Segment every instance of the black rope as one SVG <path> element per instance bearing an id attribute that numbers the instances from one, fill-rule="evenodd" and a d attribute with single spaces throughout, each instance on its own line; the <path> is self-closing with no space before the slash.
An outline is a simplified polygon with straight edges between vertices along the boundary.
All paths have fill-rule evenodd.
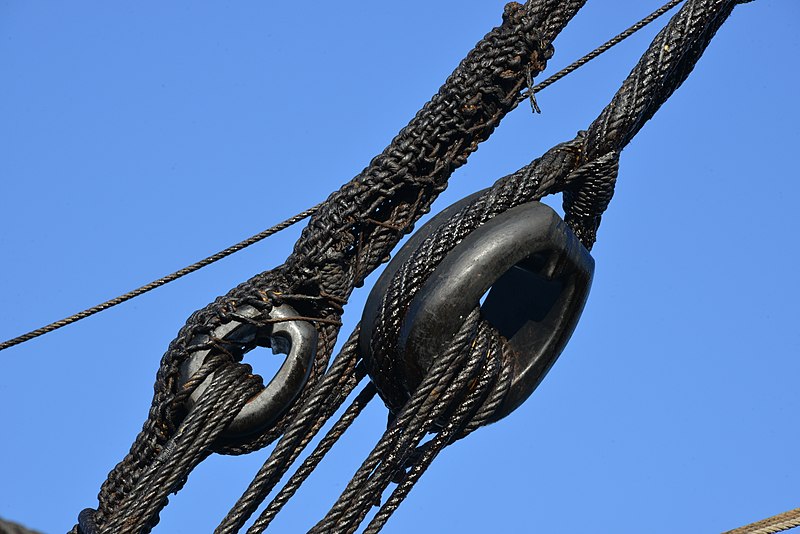
<path id="1" fill-rule="evenodd" d="M 119 296 L 62 319 L 0 343 L 0 351 L 10 348 L 61 328 L 111 308 L 185 276 L 244 249 L 313 215 L 319 208 L 321 204 L 318 204 L 236 244 L 172 273 Z"/>
<path id="2" fill-rule="evenodd" d="M 300 408 L 319 390 L 338 331 L 338 321 L 344 304 L 355 286 L 381 263 L 391 249 L 424 213 L 445 185 L 451 173 L 490 135 L 504 115 L 522 101 L 528 70 L 542 71 L 553 50 L 550 42 L 583 4 L 583 0 L 536 0 L 524 6 L 512 3 L 506 7 L 502 25 L 488 34 L 464 60 L 437 94 L 366 170 L 331 196 L 313 216 L 286 265 L 255 276 L 191 317 L 165 354 L 158 374 L 150 413 L 128 456 L 110 473 L 100 492 L 96 520 L 102 531 L 109 517 L 114 516 L 122 498 L 143 475 L 177 429 L 183 416 L 178 391 L 181 364 L 198 349 L 193 340 L 236 318 L 238 306 L 251 306 L 259 314 L 250 321 L 257 327 L 269 317 L 270 310 L 279 302 L 290 304 L 301 316 L 317 320 L 318 343 L 317 356 L 305 389 L 286 414 L 272 428 L 233 447 L 215 447 L 216 451 L 238 454 L 258 449 L 281 436 L 282 457 L 259 475 L 253 493 L 246 494 L 240 506 L 250 512 L 251 503 L 260 502 L 262 489 L 273 485 L 272 475 L 289 467 L 315 431 L 315 420 Z M 296 424 L 298 418 L 308 416 L 312 427 Z"/>
<path id="3" fill-rule="evenodd" d="M 277 300 L 289 302 L 305 317 L 318 317 L 327 321 L 318 325 L 319 340 L 318 357 L 306 390 L 287 415 L 274 429 L 232 451 L 238 453 L 259 448 L 282 434 L 298 414 L 298 409 L 312 394 L 323 375 L 338 328 L 330 319 L 338 318 L 343 303 L 364 275 L 379 265 L 385 254 L 425 211 L 440 190 L 448 175 L 491 133 L 499 119 L 521 100 L 520 94 L 525 85 L 525 74 L 532 64 L 541 71 L 552 50 L 548 41 L 540 40 L 536 27 L 551 39 L 582 4 L 540 0 L 527 8 L 511 3 L 504 14 L 504 23 L 476 47 L 434 98 L 390 146 L 383 157 L 376 158 L 364 173 L 331 197 L 312 220 L 307 229 L 286 266 L 255 277 L 205 309 L 193 315 L 165 355 L 159 374 L 151 413 L 129 454 L 110 474 L 100 493 L 100 506 L 95 517 L 101 528 L 117 507 L 131 480 L 138 480 L 179 424 L 178 395 L 174 390 L 180 365 L 195 349 L 191 341 L 234 316 L 238 305 L 250 305 L 267 314 Z M 392 204 L 391 210 L 374 202 L 376 190 L 388 194 L 399 189 L 414 195 L 401 195 L 402 202 Z M 455 133 L 448 146 L 441 138 L 443 125 Z M 411 175 L 399 172 L 394 161 L 403 161 Z M 289 465 L 299 452 L 289 451 L 284 462 Z M 365 210 L 359 218 L 353 219 L 353 209 Z M 353 220 L 371 221 L 368 225 L 354 224 Z M 358 243 L 369 243 L 368 248 L 353 247 Z M 354 240 L 354 232 L 365 235 Z M 283 439 L 296 437 L 287 432 Z"/>
<path id="4" fill-rule="evenodd" d="M 503 380 L 497 379 L 504 367 L 498 359 L 504 353 L 500 348 L 504 342 L 499 335 L 487 332 L 487 324 L 480 320 L 479 310 L 475 309 L 467 319 L 451 345 L 433 365 L 423 381 L 362 465 L 325 518 L 311 532 L 351 532 L 356 529 L 376 503 L 390 482 L 397 480 L 400 484 L 381 515 L 388 517 L 422 474 L 424 463 L 431 461 L 440 448 L 457 438 L 464 437 L 463 427 L 470 415 L 481 414 L 473 429 L 485 423 L 508 387 L 510 376 L 508 372 L 502 373 Z M 436 431 L 443 443 L 430 442 L 418 450 L 419 442 L 431 431 Z M 480 406 L 488 398 L 492 399 L 488 410 L 479 410 Z M 448 422 L 443 430 L 435 430 L 444 416 Z M 493 387 L 499 394 L 490 396 Z"/>
<path id="5" fill-rule="evenodd" d="M 685 0 L 671 0 L 655 11 L 630 27 L 561 70 L 539 83 L 533 86 L 530 92 L 537 93 L 548 87 L 596 58 L 612 48 L 656 20 L 676 6 Z"/>
<path id="6" fill-rule="evenodd" d="M 367 168 L 319 207 L 284 266 L 259 274 L 191 316 L 162 359 L 149 416 L 126 457 L 108 476 L 91 522 L 98 532 L 150 531 L 169 493 L 180 489 L 194 466 L 213 451 L 241 455 L 279 439 L 272 453 L 215 532 L 228 533 L 240 530 L 307 446 L 366 375 L 357 350 L 358 328 L 328 368 L 343 307 L 352 291 L 376 268 L 443 190 L 451 173 L 489 136 L 505 114 L 525 99 L 529 78 L 543 70 L 552 53 L 551 41 L 582 6 L 584 1 L 533 0 L 525 5 L 507 5 L 501 26 L 491 31 L 469 54 L 434 97 Z M 621 151 L 683 81 L 736 3 L 732 0 L 689 0 L 659 34 L 608 106 L 587 130 L 568 142 L 558 145 L 519 171 L 504 178 L 453 217 L 421 245 L 389 284 L 373 339 L 383 362 L 392 362 L 403 314 L 414 296 L 449 250 L 481 224 L 514 206 L 554 192 L 564 192 L 567 219 L 587 246 L 593 244 L 600 219 L 612 196 Z M 442 448 L 487 423 L 502 402 L 513 375 L 515 353 L 476 308 L 442 356 L 435 360 L 403 406 L 392 406 L 393 421 L 326 516 L 314 528 L 315 532 L 353 532 L 366 518 L 392 482 L 399 483 L 366 529 L 377 533 Z M 229 355 L 195 341 L 221 325 L 244 316 L 236 310 L 245 305 L 257 310 L 247 321 L 254 326 L 268 326 L 272 308 L 287 302 L 306 320 L 315 323 L 319 337 L 316 358 L 305 389 L 276 426 L 235 445 L 217 445 L 216 438 L 253 392 L 251 371 Z M 261 532 L 375 392 L 367 385 L 249 530 Z M 211 350 L 202 373 L 186 386 L 197 384 L 213 367 L 214 381 L 194 409 L 187 412 L 184 402 L 189 391 L 178 388 L 181 363 L 198 350 Z M 422 446 L 423 439 L 433 432 L 433 438 Z"/>
<path id="7" fill-rule="evenodd" d="M 397 348 L 404 317 L 414 297 L 449 251 L 483 223 L 513 207 L 560 191 L 564 191 L 567 220 L 587 247 L 593 244 L 602 214 L 611 198 L 618 171 L 619 153 L 686 78 L 718 29 L 728 16 L 737 2 L 729 0 L 690 0 L 657 36 L 609 105 L 585 132 L 568 142 L 555 147 L 521 170 L 500 180 L 491 188 L 453 216 L 426 239 L 397 272 L 386 290 L 372 338 L 372 376 L 387 377 L 377 384 L 384 400 L 402 398 L 403 388 L 394 372 L 394 363 L 400 356 Z M 352 494 L 362 490 L 354 486 L 348 488 L 320 527 L 320 531 L 342 524 L 349 524 L 343 510 L 364 505 L 365 501 L 356 501 Z M 403 408 L 403 413 L 423 388 L 424 380 Z M 377 458 L 390 453 L 376 448 Z M 378 467 L 366 464 L 364 474 Z M 425 380 L 436 371 L 431 368 Z M 389 405 L 390 409 L 397 410 L 399 406 Z M 377 495 L 365 493 L 374 499 Z"/>
<path id="8" fill-rule="evenodd" d="M 318 204 L 286 220 L 206 258 L 164 277 L 160 278 L 131 291 L 67 317 L 0 343 L 0 351 L 15 346 L 111 308 L 178 279 L 246 248 L 315 214 L 322 204 Z M 671 1 L 597 48 L 531 88 L 526 94 L 532 95 L 541 91 L 617 45 L 654 21 L 685 0 L 671 0 Z"/>
<path id="9" fill-rule="evenodd" d="M 357 360 L 358 329 L 356 329 L 333 362 L 330 370 L 316 389 L 301 406 L 297 416 L 293 418 L 283 435 L 248 487 L 215 530 L 217 534 L 238 532 L 266 497 L 271 492 L 305 447 L 355 388 L 366 373 L 362 366 L 355 368 Z"/>
<path id="10" fill-rule="evenodd" d="M 324 457 L 375 395 L 378 391 L 370 381 L 362 390 L 317 446 L 296 471 L 249 529 L 248 533 L 260 532 L 266 529 L 277 514 L 295 493 Z"/>
<path id="11" fill-rule="evenodd" d="M 167 496 L 178 491 L 186 481 L 189 472 L 212 452 L 211 445 L 247 401 L 258 392 L 259 384 L 247 366 L 231 366 L 221 363 L 213 370 L 214 375 L 209 387 L 186 417 L 170 441 L 150 463 L 146 469 L 124 494 L 115 509 L 115 513 L 105 517 L 102 532 L 147 532 L 158 523 L 158 514 L 167 502 Z"/>

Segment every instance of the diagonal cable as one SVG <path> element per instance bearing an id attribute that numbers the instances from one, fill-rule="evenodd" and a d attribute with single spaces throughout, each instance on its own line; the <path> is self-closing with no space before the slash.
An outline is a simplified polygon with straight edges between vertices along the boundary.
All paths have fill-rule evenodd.
<path id="1" fill-rule="evenodd" d="M 190 265 L 131 291 L 60 320 L 54 322 L 19 336 L 0 343 L 0 351 L 28 341 L 118 305 L 185 276 L 220 260 L 246 248 L 278 232 L 283 230 L 312 215 L 318 210 L 320 203 L 267 229 L 227 248 Z"/>
<path id="2" fill-rule="evenodd" d="M 318 204 L 276 225 L 195 263 L 119 296 L 39 328 L 0 343 L 0 351 L 10 348 L 56 330 L 111 308 L 185 276 L 248 247 L 315 214 L 322 204 Z M 563 78 L 615 46 L 654 21 L 685 0 L 671 0 L 660 8 L 608 41 L 533 87 L 529 92 L 532 96 Z"/>

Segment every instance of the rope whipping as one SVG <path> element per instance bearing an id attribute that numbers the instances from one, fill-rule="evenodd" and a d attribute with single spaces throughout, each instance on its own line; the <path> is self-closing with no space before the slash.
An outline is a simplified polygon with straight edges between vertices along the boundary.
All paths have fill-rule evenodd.
<path id="1" fill-rule="evenodd" d="M 318 204 L 240 242 L 171 274 L 153 281 L 136 289 L 67 317 L 0 343 L 0 351 L 20 344 L 111 308 L 196 271 L 281 231 L 314 214 L 321 204 Z M 685 0 L 671 0 L 671 1 L 608 41 L 533 87 L 528 91 L 530 99 L 536 94 L 609 50 L 666 13 Z M 532 85 L 532 77 L 527 85 Z"/>
<path id="2" fill-rule="evenodd" d="M 524 99 L 528 80 L 541 71 L 552 54 L 551 42 L 584 3 L 540 0 L 506 6 L 502 24 L 490 32 L 463 61 L 438 93 L 362 173 L 338 190 L 317 210 L 285 265 L 256 276 L 191 316 L 161 361 L 150 415 L 126 458 L 114 468 L 101 489 L 97 511 L 85 510 L 73 532 L 148 532 L 156 523 L 169 493 L 180 490 L 192 468 L 212 451 L 230 454 L 248 453 L 279 439 L 269 458 L 215 532 L 238 532 L 307 445 L 368 372 L 372 376 L 392 373 L 388 366 L 397 337 L 399 321 L 412 297 L 446 253 L 472 230 L 514 206 L 562 191 L 567 221 L 588 249 L 594 244 L 601 217 L 611 199 L 618 169 L 619 153 L 685 79 L 737 2 L 733 0 L 689 0 L 657 37 L 610 103 L 584 133 L 554 148 L 519 171 L 504 178 L 462 210 L 422 244 L 393 279 L 386 296 L 372 345 L 382 355 L 376 368 L 366 370 L 359 357 L 356 330 L 328 367 L 343 307 L 352 291 L 377 267 L 444 188 L 451 173 L 492 133 L 502 117 Z M 398 484 L 371 520 L 366 531 L 377 533 L 442 448 L 487 423 L 503 400 L 513 374 L 514 351 L 475 308 L 443 354 L 431 366 L 403 406 L 389 406 L 394 420 L 327 515 L 311 531 L 316 532 L 355 532 L 391 482 Z M 233 351 L 218 340 L 199 342 L 221 325 L 238 320 L 261 328 L 270 325 L 270 310 L 286 302 L 315 325 L 318 335 L 317 355 L 305 389 L 275 426 L 237 443 L 218 444 L 217 438 L 260 384 L 240 360 L 251 345 Z M 247 532 L 261 532 L 374 393 L 367 385 Z M 199 373 L 179 389 L 180 366 L 193 352 L 211 351 Z M 213 380 L 193 410 L 187 411 L 185 399 L 213 371 Z M 238 312 L 243 305 L 259 311 L 254 318 Z M 385 400 L 390 382 L 375 384 Z"/>
<path id="3" fill-rule="evenodd" d="M 338 332 L 340 315 L 351 291 L 386 258 L 389 252 L 423 214 L 446 185 L 447 179 L 491 133 L 505 115 L 521 103 L 529 72 L 540 73 L 553 53 L 551 42 L 585 2 L 540 0 L 506 6 L 502 23 L 477 44 L 434 97 L 363 172 L 332 195 L 314 215 L 285 265 L 255 276 L 191 316 L 162 359 L 149 416 L 126 457 L 111 471 L 98 496 L 99 506 L 85 526 L 104 533 L 124 526 L 124 531 L 147 532 L 157 523 L 157 511 L 167 503 L 164 497 L 141 488 L 149 472 L 177 433 L 192 432 L 183 428 L 191 422 L 186 418 L 185 391 L 178 391 L 181 364 L 197 351 L 210 349 L 221 366 L 239 366 L 238 358 L 251 347 L 244 347 L 240 354 L 226 353 L 213 343 L 200 345 L 194 342 L 228 321 L 242 319 L 237 307 L 249 305 L 259 312 L 246 320 L 257 326 L 264 326 L 273 307 L 286 302 L 316 325 L 318 336 L 317 355 L 304 392 L 274 427 L 236 445 L 215 446 L 211 435 L 201 434 L 184 453 L 197 458 L 197 450 L 236 454 L 255 451 L 284 434 L 271 457 L 290 457 L 304 445 L 304 436 L 314 429 L 321 408 L 322 386 L 340 392 L 344 389 L 330 387 L 331 382 L 346 383 L 354 376 L 347 353 L 325 374 Z M 122 505 L 133 492 L 157 503 L 153 506 L 142 502 L 133 510 Z M 193 462 L 181 462 L 185 474 L 174 479 L 184 481 Z M 168 463 L 179 463 L 172 454 Z M 338 382 L 334 372 L 341 372 Z"/>

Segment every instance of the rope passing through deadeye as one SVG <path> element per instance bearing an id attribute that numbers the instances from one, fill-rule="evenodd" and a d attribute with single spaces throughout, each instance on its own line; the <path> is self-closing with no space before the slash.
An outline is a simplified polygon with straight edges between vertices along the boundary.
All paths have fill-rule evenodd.
<path id="1" fill-rule="evenodd" d="M 240 251 L 313 215 L 322 204 L 318 204 L 244 240 L 181 269 L 109 300 L 0 343 L 0 351 L 7 349 L 69 325 L 116 306 L 176 280 Z M 532 100 L 534 95 L 606 52 L 654 21 L 685 0 L 670 0 L 669 2 L 616 36 L 531 88 L 526 92 Z M 533 79 L 529 70 L 529 86 L 531 86 Z"/>
<path id="2" fill-rule="evenodd" d="M 688 75 L 713 36 L 737 3 L 732 0 L 690 0 L 657 37 L 610 104 L 586 131 L 453 208 L 406 253 L 376 292 L 376 324 L 355 331 L 329 366 L 343 308 L 352 292 L 381 262 L 444 188 L 452 171 L 492 132 L 502 117 L 526 97 L 525 88 L 552 55 L 551 41 L 582 6 L 584 1 L 533 0 L 524 5 L 508 4 L 502 25 L 488 34 L 458 67 L 439 92 L 370 166 L 320 206 L 285 265 L 258 275 L 192 316 L 163 357 L 150 414 L 129 455 L 110 473 L 100 492 L 98 510 L 86 509 L 72 532 L 148 532 L 156 523 L 168 495 L 181 489 L 189 472 L 213 451 L 237 455 L 278 442 L 246 491 L 217 528 L 217 532 L 236 532 L 243 526 L 322 427 L 369 372 L 376 387 L 368 383 L 247 532 L 261 532 L 378 390 L 393 415 L 383 436 L 314 532 L 355 532 L 392 481 L 398 485 L 370 521 L 365 532 L 378 532 L 443 447 L 510 411 L 530 393 L 558 355 L 575 321 L 591 275 L 586 258 L 614 189 L 621 151 Z M 520 353 L 543 345 L 532 342 L 536 331 L 518 338 L 490 314 L 491 294 L 482 310 L 477 297 L 488 288 L 523 283 L 516 279 L 470 280 L 458 315 L 433 353 L 425 355 L 414 333 L 426 326 L 425 309 L 448 304 L 429 283 L 444 271 L 462 273 L 459 261 L 475 251 L 484 253 L 500 241 L 490 229 L 523 210 L 535 209 L 534 200 L 563 191 L 566 224 L 538 209 L 545 231 L 514 257 L 505 248 L 495 257 L 506 262 L 498 270 L 532 272 L 525 280 L 532 290 L 551 294 L 554 309 L 563 320 L 549 349 L 523 361 Z M 266 345 L 289 353 L 312 336 L 308 333 L 279 336 L 282 322 L 312 327 L 315 352 L 305 351 L 301 391 L 291 393 L 280 410 L 272 412 L 268 422 L 242 423 L 242 432 L 230 433 L 232 423 L 263 387 L 240 360 L 246 352 Z M 563 274 L 567 291 L 550 291 L 546 282 Z M 501 312 L 509 297 L 496 297 Z M 365 347 L 378 352 L 367 358 Z"/>
<path id="3" fill-rule="evenodd" d="M 241 320 L 236 308 L 247 304 L 260 313 L 247 319 L 258 328 L 276 305 L 288 304 L 302 316 L 312 318 L 318 334 L 316 358 L 309 373 L 305 389 L 277 423 L 233 444 L 215 445 L 213 439 L 196 440 L 187 455 L 198 449 L 238 454 L 253 451 L 280 438 L 269 459 L 218 530 L 237 531 L 330 414 L 358 384 L 355 373 L 357 358 L 354 342 L 327 368 L 338 330 L 337 321 L 352 290 L 383 261 L 391 249 L 444 188 L 447 178 L 494 129 L 502 117 L 522 100 L 529 67 L 540 73 L 553 50 L 549 43 L 584 2 L 541 0 L 507 6 L 502 25 L 490 32 L 463 61 L 441 89 L 382 154 L 375 158 L 364 172 L 331 196 L 310 222 L 285 265 L 252 278 L 205 309 L 194 314 L 163 358 L 150 415 L 128 455 L 110 474 L 99 495 L 99 506 L 92 519 L 103 530 L 113 531 L 125 525 L 135 531 L 149 530 L 157 521 L 157 510 L 166 503 L 163 495 L 151 492 L 139 482 L 173 437 L 183 432 L 186 408 L 178 388 L 182 365 L 193 352 L 210 349 L 208 345 L 196 345 L 192 342 L 232 319 Z M 174 470 L 176 480 L 183 480 L 196 461 L 173 457 L 161 462 L 160 470 Z M 233 366 L 244 351 L 255 347 L 251 344 L 234 353 L 214 352 L 206 360 L 206 365 Z M 138 495 L 135 510 L 121 505 L 131 494 Z M 220 366 L 213 371 L 216 380 Z M 212 383 L 206 395 L 215 390 Z"/>

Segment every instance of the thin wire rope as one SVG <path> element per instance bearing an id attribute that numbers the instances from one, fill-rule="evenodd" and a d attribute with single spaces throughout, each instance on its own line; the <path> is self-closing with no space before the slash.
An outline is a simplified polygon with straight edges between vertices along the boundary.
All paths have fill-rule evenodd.
<path id="1" fill-rule="evenodd" d="M 671 0 L 660 8 L 627 29 L 569 65 L 531 88 L 531 93 L 537 93 L 563 78 L 604 53 L 645 27 L 681 3 L 686 0 Z"/>
<path id="2" fill-rule="evenodd" d="M 272 235 L 288 228 L 300 221 L 314 214 L 321 207 L 320 203 L 234 245 L 168 275 L 151 282 L 131 291 L 67 317 L 19 336 L 0 343 L 0 351 L 28 341 L 118 305 L 187 275 L 244 249 Z"/>
<path id="3" fill-rule="evenodd" d="M 61 328 L 111 308 L 185 276 L 248 247 L 278 232 L 283 230 L 312 215 L 321 207 L 321 203 L 286 220 L 206 258 L 124 294 L 47 325 L 0 343 L 0 351 L 10 348 Z M 645 27 L 685 0 L 671 0 L 666 4 L 613 38 L 531 88 L 528 93 L 534 95 L 563 78 L 615 46 Z"/>

